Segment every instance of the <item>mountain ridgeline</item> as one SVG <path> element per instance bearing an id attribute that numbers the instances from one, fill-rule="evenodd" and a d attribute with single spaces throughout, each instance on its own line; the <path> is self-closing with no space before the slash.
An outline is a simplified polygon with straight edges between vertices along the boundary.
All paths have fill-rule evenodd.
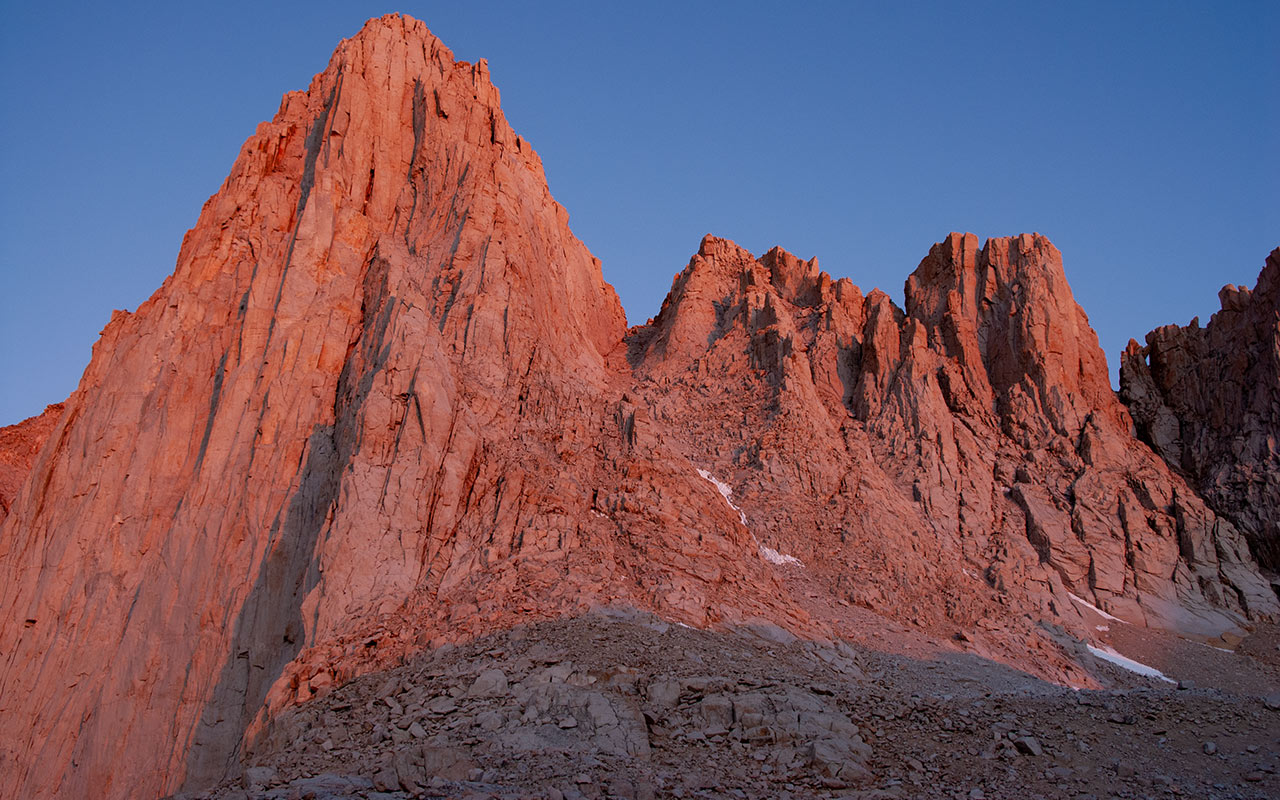
<path id="1" fill-rule="evenodd" d="M 652 322 L 628 330 L 619 299 L 549 193 L 537 153 L 506 123 L 485 62 L 461 63 L 416 19 L 387 15 L 343 42 L 306 91 L 286 94 L 274 119 L 260 125 L 184 240 L 173 275 L 133 313 L 114 313 L 74 394 L 40 418 L 0 432 L 0 730 L 0 797 L 154 797 L 226 779 L 282 710 L 429 648 L 616 603 L 705 629 L 767 623 L 813 639 L 839 638 L 850 608 L 866 609 L 947 640 L 959 628 L 974 653 L 1064 685 L 1097 685 L 1040 621 L 1089 637 L 1078 597 L 1129 623 L 1173 630 L 1209 641 L 1280 613 L 1276 592 L 1257 564 L 1280 565 L 1278 253 L 1272 254 L 1256 291 L 1231 290 L 1208 328 L 1162 328 L 1125 352 L 1120 397 L 1110 389 L 1105 358 L 1065 279 L 1060 252 L 1038 234 L 987 240 L 955 233 L 936 244 L 907 281 L 905 309 L 778 248 L 758 257 L 723 239 L 705 238 Z"/>

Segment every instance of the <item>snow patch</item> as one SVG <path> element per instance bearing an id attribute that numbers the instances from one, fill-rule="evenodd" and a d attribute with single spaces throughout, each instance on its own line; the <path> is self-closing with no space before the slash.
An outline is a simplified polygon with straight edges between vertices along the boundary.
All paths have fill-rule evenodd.
<path id="1" fill-rule="evenodd" d="M 790 555 L 780 553 L 776 550 L 760 544 L 757 541 L 757 547 L 762 558 L 771 563 L 779 565 L 790 564 L 799 566 L 803 566 L 801 561 L 795 557 Z"/>
<path id="2" fill-rule="evenodd" d="M 803 566 L 802 562 L 795 557 L 765 546 L 761 544 L 753 532 L 748 528 L 759 554 L 766 562 L 778 565 L 788 565 Z M 740 520 L 744 527 L 747 527 L 747 519 L 744 512 L 732 501 L 732 489 L 725 483 L 719 480 L 707 470 L 697 469 L 697 473 L 703 478 L 714 485 L 730 508 L 738 513 Z"/>
<path id="3" fill-rule="evenodd" d="M 1089 651 L 1096 657 L 1100 658 L 1132 672 L 1149 677 L 1155 678 L 1170 683 L 1177 683 L 1154 668 L 1128 658 L 1109 647 L 1096 647 L 1092 645 L 1086 645 Z"/>
<path id="4" fill-rule="evenodd" d="M 1092 604 L 1072 593 L 1068 592 L 1069 597 L 1074 601 L 1092 610 L 1104 618 L 1111 621 L 1118 622 L 1124 622 L 1124 621 L 1104 611 Z"/>
<path id="5" fill-rule="evenodd" d="M 730 487 L 716 478 L 706 470 L 698 469 L 697 471 L 700 476 L 715 486 L 731 509 L 738 512 L 741 521 L 744 526 L 748 523 L 744 513 L 731 499 L 732 491 Z"/>

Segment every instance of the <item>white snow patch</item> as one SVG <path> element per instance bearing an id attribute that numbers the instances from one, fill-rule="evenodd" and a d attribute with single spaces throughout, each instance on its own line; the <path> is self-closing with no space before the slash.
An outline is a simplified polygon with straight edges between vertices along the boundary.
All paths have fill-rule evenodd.
<path id="1" fill-rule="evenodd" d="M 1149 677 L 1155 678 L 1170 683 L 1177 683 L 1154 668 L 1128 658 L 1109 647 L 1096 647 L 1092 645 L 1086 645 L 1089 651 L 1095 656 L 1103 659 L 1132 672 Z"/>
<path id="2" fill-rule="evenodd" d="M 748 529 L 757 547 L 759 555 L 767 562 L 777 565 L 790 565 L 803 566 L 802 562 L 794 556 L 783 554 L 772 548 L 767 547 L 760 543 L 754 533 Z M 747 519 L 744 512 L 732 501 L 732 489 L 727 484 L 720 481 L 708 471 L 701 469 L 696 469 L 697 473 L 703 478 L 715 486 L 729 507 L 738 513 L 740 520 L 745 528 L 747 525 Z"/>
<path id="3" fill-rule="evenodd" d="M 799 566 L 803 566 L 801 561 L 795 557 L 790 555 L 780 553 L 776 550 L 757 543 L 760 555 L 768 562 L 779 565 L 792 564 Z"/>
<path id="4" fill-rule="evenodd" d="M 705 470 L 699 469 L 697 471 L 700 476 L 714 485 L 718 490 L 731 509 L 738 512 L 741 522 L 745 526 L 747 522 L 745 515 L 740 508 L 733 503 L 731 487 L 715 478 L 712 474 Z"/>
<path id="5" fill-rule="evenodd" d="M 1095 625 L 1095 629 L 1101 632 L 1108 632 L 1110 628 L 1108 625 Z"/>
<path id="6" fill-rule="evenodd" d="M 1102 610 L 1096 606 L 1079 597 L 1069 591 L 1068 596 L 1074 601 L 1092 610 L 1101 616 L 1108 620 L 1116 622 L 1124 622 L 1124 621 Z"/>

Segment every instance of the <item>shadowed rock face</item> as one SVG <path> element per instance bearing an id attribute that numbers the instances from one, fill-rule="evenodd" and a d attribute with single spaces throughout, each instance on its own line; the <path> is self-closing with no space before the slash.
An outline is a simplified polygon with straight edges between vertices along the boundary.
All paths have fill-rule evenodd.
<path id="1" fill-rule="evenodd" d="M 1038 235 L 987 241 L 955 233 L 933 249 L 908 282 L 906 310 L 777 249 L 759 257 L 708 236 L 652 324 L 627 331 L 619 300 L 549 194 L 537 155 L 507 126 L 485 64 L 458 63 L 419 21 L 389 15 L 343 43 L 306 92 L 287 94 L 275 119 L 260 126 L 184 241 L 174 274 L 136 313 L 115 313 L 0 529 L 0 730 L 0 797 L 149 796 L 212 784 L 239 769 L 239 756 L 281 710 L 425 647 L 616 600 L 700 627 L 766 622 L 812 636 L 840 635 L 852 603 L 947 636 L 961 626 L 974 652 L 1067 684 L 1090 681 L 1034 620 L 1082 627 L 1070 591 L 1125 619 L 1212 636 L 1279 609 L 1236 532 L 1139 441 L 1107 384 L 1105 358 L 1066 284 L 1058 251 Z"/>
<path id="2" fill-rule="evenodd" d="M 1189 480 L 1218 514 L 1228 519 L 1245 535 L 1258 562 L 1274 571 L 1280 569 L 1280 429 L 1280 252 L 1279 248 L 1269 255 L 1254 289 L 1226 285 L 1219 293 L 1221 308 L 1202 329 L 1196 319 L 1187 327 L 1168 325 L 1147 333 L 1145 348 L 1132 340 L 1121 360 L 1121 396 L 1131 410 L 1140 437 Z"/>

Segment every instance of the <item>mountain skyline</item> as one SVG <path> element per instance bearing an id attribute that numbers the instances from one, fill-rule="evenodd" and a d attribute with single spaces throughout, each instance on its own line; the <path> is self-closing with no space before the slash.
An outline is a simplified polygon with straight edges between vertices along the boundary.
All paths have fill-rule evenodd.
<path id="1" fill-rule="evenodd" d="M 1110 785 L 1116 733 L 1095 715 L 1101 699 L 1112 723 L 1181 731 L 1192 714 L 1220 723 L 1188 740 L 1143 736 L 1136 763 L 1178 762 L 1164 784 L 1225 786 L 1223 775 L 1275 795 L 1270 712 L 1279 710 L 1280 468 L 1280 247 L 1252 286 L 1225 290 L 1211 324 L 1161 327 L 1126 349 L 1117 393 L 1096 333 L 1068 281 L 1063 253 L 1042 233 L 986 238 L 954 231 L 932 245 L 905 282 L 901 303 L 779 247 L 754 252 L 727 238 L 706 234 L 647 323 L 632 327 L 600 260 L 573 231 L 534 143 L 508 121 L 488 60 L 462 60 L 418 18 L 390 13 L 367 21 L 249 137 L 183 242 L 173 271 L 135 311 L 114 311 L 76 391 L 38 417 L 0 432 L 0 730 L 0 797 L 139 797 L 408 796 L 424 787 L 515 797 L 649 797 L 676 781 L 755 800 L 858 786 L 927 783 L 925 763 L 957 761 L 938 785 L 1004 799 L 1068 779 L 1094 794 Z M 953 703 L 952 685 L 973 680 L 969 720 L 985 745 L 952 741 L 950 716 L 867 710 L 867 702 Z M 717 637 L 746 637 L 782 647 L 799 659 L 767 682 L 753 675 L 751 648 L 707 649 Z M 1179 756 L 1212 754 L 1199 738 L 1247 731 L 1212 769 Z M 582 658 L 614 664 L 585 675 L 553 648 L 561 635 L 584 640 Z M 959 680 L 882 682 L 876 660 L 892 672 L 943 670 Z M 909 716 L 920 735 L 883 732 L 874 717 Z M 989 728 L 1002 703 L 1043 713 Z M 690 632 L 683 657 L 656 640 L 674 626 Z M 540 640 L 514 661 L 506 644 L 532 636 Z M 1229 693 L 1180 699 L 1190 682 Z M 532 773 L 519 751 L 550 759 Z M 785 218 L 786 197 L 765 197 Z"/>
<path id="2" fill-rule="evenodd" d="M 537 146 L 574 231 L 601 260 L 633 326 L 656 314 L 671 280 L 706 232 L 731 239 L 759 254 L 778 244 L 869 291 L 878 287 L 902 304 L 902 284 L 925 250 L 949 230 L 971 230 L 983 238 L 1039 231 L 1065 251 L 1071 284 L 1101 339 L 1113 382 L 1124 342 L 1159 325 L 1209 319 L 1223 283 L 1252 284 L 1274 242 L 1276 155 L 1259 132 L 1276 127 L 1277 65 L 1261 57 L 1278 15 L 1265 4 L 1235 4 L 1223 9 L 1172 8 L 1153 21 L 1140 10 L 1030 11 L 988 5 L 972 18 L 947 7 L 813 9 L 789 15 L 753 8 L 660 9 L 619 18 L 558 5 L 493 14 L 440 7 L 408 8 L 454 44 L 460 59 L 487 58 L 514 128 Z M 11 285 L 0 308 L 0 423 L 14 423 L 69 395 L 112 308 L 135 309 L 171 270 L 178 243 L 252 127 L 275 110 L 277 87 L 304 85 L 335 40 L 355 30 L 371 10 L 272 7 L 270 24 L 245 26 L 246 6 L 152 14 L 138 6 L 59 17 L 15 8 L 5 34 L 4 190 L 0 190 L 0 261 Z"/>

